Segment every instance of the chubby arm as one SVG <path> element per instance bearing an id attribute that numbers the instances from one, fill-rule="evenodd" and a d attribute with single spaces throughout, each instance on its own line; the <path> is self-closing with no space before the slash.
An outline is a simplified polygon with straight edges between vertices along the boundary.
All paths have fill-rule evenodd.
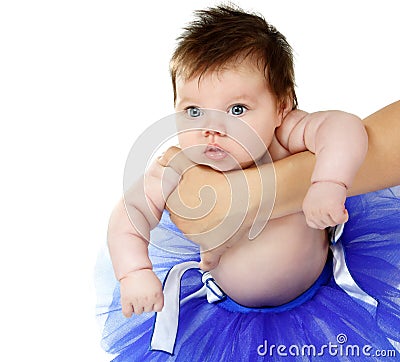
<path id="1" fill-rule="evenodd" d="M 248 215 L 255 215 L 261 202 L 269 203 L 275 201 L 271 216 L 265 214 L 265 218 L 277 218 L 301 211 L 303 201 L 309 187 L 316 160 L 315 155 L 307 150 L 293 155 L 270 164 L 265 164 L 257 168 L 249 168 L 242 171 L 232 171 L 232 174 L 244 172 L 250 189 L 254 196 L 249 198 Z M 400 184 L 400 101 L 396 101 L 362 120 L 368 135 L 368 149 L 366 157 L 347 192 L 347 197 L 373 191 Z M 170 164 L 176 154 L 183 154 L 175 148 L 166 153 L 162 165 L 169 165 L 179 172 L 188 169 L 183 175 L 179 184 L 180 195 L 184 200 L 187 195 L 198 195 L 205 181 L 215 191 L 217 200 L 231 198 L 230 190 L 222 173 L 198 166 L 187 167 L 188 160 L 177 158 Z M 205 233 L 214 228 L 224 220 L 235 219 L 237 210 L 233 209 L 215 208 L 201 219 L 186 217 L 182 208 L 171 209 L 171 220 L 186 234 L 198 234 Z M 265 174 L 271 174 L 276 180 L 276 192 L 274 200 L 262 198 L 259 171 Z M 213 253 L 204 254 L 201 259 L 212 268 L 217 264 L 220 256 L 224 251 L 223 247 L 215 248 Z M 237 231 L 236 236 L 240 239 L 244 240 L 253 223 L 253 219 L 249 217 L 244 219 L 242 226 Z M 196 241 L 201 245 L 201 240 Z"/>
<path id="2" fill-rule="evenodd" d="M 130 317 L 132 313 L 137 313 L 161 310 L 163 303 L 161 283 L 152 271 L 152 266 L 147 249 L 150 237 L 150 230 L 158 224 L 165 205 L 165 200 L 177 185 L 179 180 L 179 175 L 169 167 L 163 168 L 155 161 L 143 177 L 139 180 L 125 193 L 124 198 L 118 202 L 110 217 L 107 239 L 114 270 L 116 277 L 121 283 L 121 298 L 122 310 L 125 316 Z"/>
<path id="3" fill-rule="evenodd" d="M 347 188 L 350 187 L 358 170 L 365 158 L 368 147 L 368 136 L 360 118 L 354 115 L 340 111 L 330 111 L 310 113 L 310 114 L 300 110 L 295 110 L 290 112 L 283 122 L 282 126 L 277 129 L 277 136 L 281 144 L 293 154 L 307 150 L 312 152 L 317 156 L 316 161 L 311 179 L 312 183 L 327 181 L 340 184 Z"/>
<path id="4" fill-rule="evenodd" d="M 348 196 L 352 196 L 394 186 L 400 184 L 400 100 L 399 100 L 366 117 L 363 121 L 368 137 L 368 149 L 366 157 L 347 192 Z M 316 161 L 313 153 L 305 151 L 293 155 L 270 164 L 259 166 L 260 172 L 269 173 L 274 172 L 276 179 L 276 191 L 274 207 L 270 216 L 273 219 L 299 212 L 308 189 Z M 181 196 L 199 194 L 199 190 L 204 186 L 204 178 L 216 193 L 216 198 L 230 198 L 230 188 L 224 184 L 224 176 L 219 172 L 213 171 L 203 167 L 193 166 L 180 178 L 179 187 Z M 211 212 L 201 219 L 186 218 L 180 210 L 171 210 L 174 223 L 186 234 L 204 232 L 213 228 L 235 211 L 220 209 Z M 177 153 L 182 154 L 178 148 L 170 148 L 161 162 L 164 166 L 169 165 L 179 173 L 187 169 L 189 161 L 176 158 L 177 163 L 169 163 Z M 250 190 L 260 190 L 260 179 L 257 168 L 249 168 L 241 171 L 232 171 L 232 173 L 245 172 L 248 181 Z M 261 195 L 255 193 L 249 204 L 249 209 L 254 215 L 259 207 Z M 246 219 L 242 229 L 249 229 L 251 225 L 251 219 Z M 265 200 L 268 204 L 272 200 Z"/>
<path id="5" fill-rule="evenodd" d="M 178 184 L 179 178 L 175 171 L 168 167 L 165 168 L 154 162 L 143 177 L 134 184 L 125 194 L 123 199 L 119 201 L 112 213 L 110 218 L 108 232 L 108 245 L 116 277 L 119 281 L 130 272 L 135 270 L 151 268 L 152 266 L 148 256 L 147 248 L 150 236 L 150 230 L 154 228 L 158 223 L 165 205 L 165 200 Z"/>
<path id="6" fill-rule="evenodd" d="M 368 137 L 365 129 L 360 119 L 352 114 L 339 111 L 318 112 L 309 114 L 299 110 L 294 110 L 288 114 L 281 126 L 277 131 L 277 137 L 281 144 L 292 153 L 296 153 L 306 150 L 313 152 L 316 156 L 316 163 L 311 178 L 311 184 L 303 202 L 303 209 L 308 223 L 311 227 L 322 228 L 335 225 L 346 221 L 348 216 L 344 206 L 347 190 L 351 185 L 356 174 L 365 157 L 368 147 Z"/>
<path id="7" fill-rule="evenodd" d="M 368 149 L 366 157 L 356 174 L 353 182 L 347 191 L 347 196 L 352 196 L 394 186 L 400 184 L 400 100 L 389 105 L 366 117 L 363 121 L 368 137 Z M 281 160 L 274 162 L 276 178 L 276 198 L 271 218 L 277 218 L 301 211 L 302 202 L 307 192 L 315 163 L 315 155 L 307 151 L 293 155 Z M 250 184 L 259 182 L 253 169 L 246 170 Z M 185 229 L 194 228 L 197 224 L 191 222 L 184 225 Z M 213 218 L 214 223 L 218 221 L 218 217 L 214 213 Z M 212 225 L 206 225 L 203 220 L 202 228 L 208 228 Z M 190 187 L 181 188 L 181 194 Z M 262 168 L 268 169 L 271 165 L 263 165 Z M 175 221 L 180 227 L 180 219 Z M 258 206 L 250 204 L 250 208 Z"/>

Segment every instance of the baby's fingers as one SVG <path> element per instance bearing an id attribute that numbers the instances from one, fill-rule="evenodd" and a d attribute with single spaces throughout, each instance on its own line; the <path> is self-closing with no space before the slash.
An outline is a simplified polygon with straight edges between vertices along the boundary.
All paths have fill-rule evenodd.
<path id="1" fill-rule="evenodd" d="M 163 297 L 162 299 L 156 302 L 153 307 L 153 311 L 156 312 L 161 312 L 163 308 L 164 304 L 164 302 Z"/>
<path id="2" fill-rule="evenodd" d="M 130 318 L 134 312 L 134 310 L 132 304 L 129 302 L 122 302 L 122 311 L 123 315 L 127 318 Z"/>
<path id="3" fill-rule="evenodd" d="M 320 212 L 309 215 L 306 215 L 306 221 L 309 226 L 316 229 L 323 229 L 327 227 L 333 226 L 344 223 L 348 220 L 348 214 L 346 209 L 340 208 L 336 208 L 338 209 L 334 209 L 324 212 Z"/>
<path id="4" fill-rule="evenodd" d="M 329 226 L 333 226 L 344 223 L 348 221 L 348 213 L 346 209 L 340 208 L 341 209 L 336 209 L 331 211 L 330 214 L 332 221 L 333 219 L 334 224 Z"/>
<path id="5" fill-rule="evenodd" d="M 195 163 L 190 160 L 186 156 L 180 148 L 172 146 L 162 155 L 156 161 L 162 166 L 166 167 L 170 167 L 175 170 L 178 174 L 182 174 L 190 168 L 196 165 Z"/>
<path id="6" fill-rule="evenodd" d="M 329 218 L 329 216 L 325 216 L 324 218 L 314 218 L 308 219 L 307 217 L 306 221 L 308 226 L 315 229 L 324 229 L 329 226 L 333 226 L 335 225 L 332 219 Z"/>
<path id="7" fill-rule="evenodd" d="M 159 164 L 165 167 L 169 165 L 171 161 L 175 156 L 181 152 L 181 149 L 177 147 L 173 146 L 169 148 L 160 156 L 159 156 L 157 160 Z"/>
<path id="8" fill-rule="evenodd" d="M 317 208 L 318 209 L 308 209 L 308 210 L 304 212 L 306 219 L 307 225 L 312 228 L 317 229 L 323 229 L 330 225 L 334 223 L 333 219 L 330 216 L 330 214 L 321 209 Z"/>
<path id="9" fill-rule="evenodd" d="M 144 304 L 143 312 L 160 312 L 162 309 L 164 304 L 163 295 L 159 296 L 161 297 L 157 297 L 154 299 L 152 298 L 147 301 L 145 305 Z"/>

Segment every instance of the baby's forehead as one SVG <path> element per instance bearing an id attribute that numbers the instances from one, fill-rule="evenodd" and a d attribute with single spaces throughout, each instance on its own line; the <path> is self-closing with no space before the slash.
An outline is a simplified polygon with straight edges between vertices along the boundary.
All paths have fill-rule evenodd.
<path id="1" fill-rule="evenodd" d="M 243 64 L 239 67 L 235 66 L 220 68 L 216 70 L 198 74 L 189 78 L 182 76 L 176 77 L 176 92 L 175 107 L 180 108 L 185 108 L 189 104 L 194 104 L 201 107 L 216 109 L 224 108 L 229 103 L 241 103 L 254 105 L 271 90 L 263 73 L 257 68 Z"/>
<path id="2" fill-rule="evenodd" d="M 177 72 L 176 82 L 181 84 L 195 81 L 199 83 L 204 79 L 213 79 L 220 80 L 224 78 L 230 77 L 233 75 L 242 75 L 243 77 L 256 75 L 268 82 L 268 78 L 266 72 L 266 70 L 257 63 L 253 61 L 247 60 L 239 61 L 231 61 L 226 63 L 220 64 L 215 64 L 205 69 L 196 71 L 183 68 L 182 70 Z"/>

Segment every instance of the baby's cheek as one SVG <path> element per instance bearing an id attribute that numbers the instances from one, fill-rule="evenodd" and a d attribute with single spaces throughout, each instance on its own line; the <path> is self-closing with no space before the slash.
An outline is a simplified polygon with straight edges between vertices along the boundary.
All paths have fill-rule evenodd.
<path id="1" fill-rule="evenodd" d="M 201 144 L 199 138 L 199 132 L 197 131 L 186 131 L 178 134 L 178 138 L 179 144 L 182 149 L 189 148 L 196 146 Z"/>

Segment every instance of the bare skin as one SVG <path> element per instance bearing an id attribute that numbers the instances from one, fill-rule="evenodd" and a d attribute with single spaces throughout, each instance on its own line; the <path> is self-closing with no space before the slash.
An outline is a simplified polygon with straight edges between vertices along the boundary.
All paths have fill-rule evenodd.
<path id="1" fill-rule="evenodd" d="M 222 256 L 218 265 L 211 272 L 215 280 L 230 297 L 243 305 L 252 306 L 278 305 L 290 301 L 310 287 L 320 274 L 326 260 L 328 245 L 324 227 L 345 221 L 347 217 L 344 205 L 346 191 L 364 157 L 367 147 L 367 135 L 359 118 L 344 112 L 334 111 L 308 113 L 298 110 L 291 111 L 290 102 L 284 110 L 279 106 L 276 97 L 270 90 L 263 72 L 249 60 L 225 69 L 217 74 L 212 72 L 186 79 L 177 77 L 176 112 L 187 112 L 186 116 L 192 117 L 189 123 L 194 125 L 184 132 L 178 134 L 179 142 L 184 152 L 188 152 L 192 161 L 204 163 L 221 171 L 231 170 L 233 164 L 243 168 L 250 166 L 256 159 L 263 165 L 268 150 L 273 160 L 277 160 L 290 154 L 309 149 L 317 155 L 317 161 L 312 173 L 313 184 L 309 186 L 304 203 L 304 211 L 272 220 L 257 235 L 253 241 L 249 241 L 247 235 L 236 243 Z M 110 220 L 108 242 L 116 276 L 121 284 L 121 299 L 123 312 L 127 317 L 132 314 L 160 310 L 163 303 L 163 295 L 157 277 L 151 269 L 147 249 L 150 229 L 156 226 L 166 205 L 164 196 L 170 195 L 178 186 L 179 176 L 171 167 L 164 167 L 156 160 L 142 178 L 125 196 L 125 206 L 130 219 L 123 213 L 124 205 L 118 205 Z M 221 113 L 238 117 L 217 125 L 198 126 L 199 116 L 208 109 L 217 110 Z M 229 223 L 222 228 L 217 228 L 208 240 L 222 242 L 226 240 L 226 233 L 241 227 L 241 223 L 235 225 Z M 249 195 L 242 191 L 248 188 L 244 186 L 236 193 L 247 206 Z M 228 137 L 235 133 L 236 127 L 241 127 L 235 138 Z M 205 119 L 211 123 L 217 120 L 215 116 Z M 247 207 L 235 206 L 247 214 Z M 260 184 L 267 190 L 270 182 Z M 197 241 L 197 237 L 191 234 L 190 239 Z"/>
<path id="2" fill-rule="evenodd" d="M 400 101 L 396 101 L 364 119 L 363 123 L 368 134 L 368 151 L 365 159 L 347 192 L 348 196 L 369 192 L 400 184 Z M 228 212 L 224 207 L 231 196 L 224 175 L 205 166 L 193 166 L 181 178 L 178 190 L 181 198 L 189 205 L 196 206 L 193 195 L 198 195 L 205 182 L 212 187 L 219 201 L 209 214 L 200 219 L 184 217 L 174 203 L 174 208 L 170 209 L 172 221 L 186 234 L 199 234 L 206 233 L 217 225 L 224 219 L 234 217 L 235 209 Z M 263 165 L 261 169 L 267 178 L 272 177 L 275 169 L 276 183 L 276 194 L 274 206 L 272 210 L 271 219 L 278 218 L 298 212 L 302 209 L 302 203 L 310 185 L 310 181 L 315 162 L 315 156 L 311 152 L 305 151 L 285 158 L 270 164 Z M 200 235 L 195 241 L 201 245 L 205 245 L 209 251 L 202 253 L 202 268 L 206 270 L 213 269 L 218 263 L 219 259 L 223 253 L 239 240 L 244 240 L 244 236 L 248 235 L 256 210 L 259 206 L 261 191 L 260 180 L 257 169 L 249 168 L 244 171 L 250 188 L 249 209 L 248 216 L 237 233 L 221 246 L 216 245 L 212 246 L 209 239 L 203 241 Z M 165 165 L 169 164 L 179 173 L 188 166 L 188 160 L 184 158 L 177 148 L 171 148 L 164 155 L 160 162 Z M 236 171 L 231 171 L 232 178 Z M 263 200 L 267 203 L 272 201 Z M 171 199 L 176 195 L 172 194 Z"/>

